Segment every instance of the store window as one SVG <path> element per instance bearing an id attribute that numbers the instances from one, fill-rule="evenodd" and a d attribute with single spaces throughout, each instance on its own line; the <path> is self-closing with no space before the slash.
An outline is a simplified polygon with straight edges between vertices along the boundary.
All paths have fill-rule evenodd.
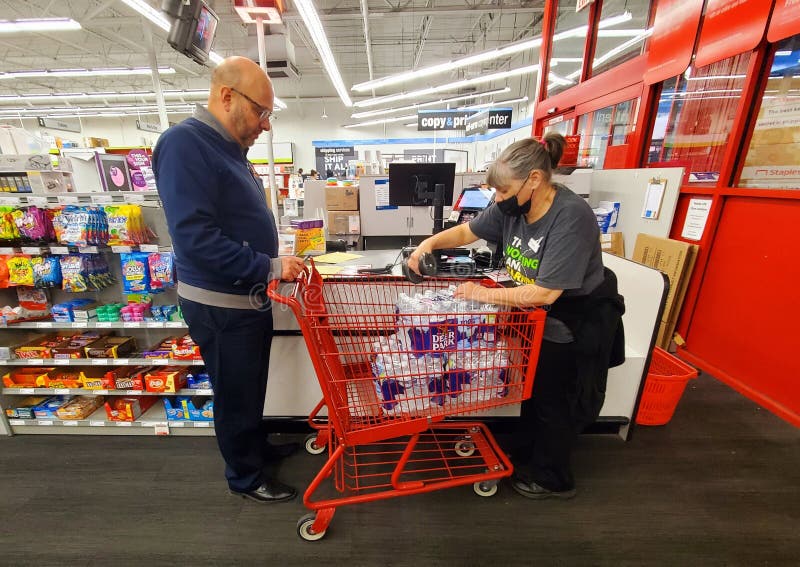
<path id="1" fill-rule="evenodd" d="M 580 78 L 583 57 L 588 31 L 588 21 L 590 10 L 586 8 L 576 13 L 574 0 L 561 0 L 557 2 L 558 13 L 550 61 L 550 74 L 548 81 L 547 96 L 551 97 L 577 84 Z"/>
<path id="2" fill-rule="evenodd" d="M 564 136 L 571 135 L 572 133 L 574 123 L 572 119 L 565 120 L 561 119 L 562 120 L 553 120 L 547 125 L 543 129 L 544 133 L 555 132 L 560 134 Z"/>
<path id="3" fill-rule="evenodd" d="M 788 39 L 778 45 L 772 64 L 768 81 L 763 94 L 749 147 L 747 151 L 738 186 L 743 187 L 781 189 L 800 189 L 800 35 Z"/>
<path id="4" fill-rule="evenodd" d="M 671 163 L 688 168 L 689 182 L 701 185 L 715 185 L 719 179 L 720 169 L 743 89 L 750 56 L 749 52 L 697 69 L 691 68 L 684 74 L 664 82 L 650 144 L 648 163 Z"/>
<path id="5" fill-rule="evenodd" d="M 598 33 L 591 76 L 597 75 L 642 54 L 646 43 L 648 23 L 650 19 L 651 11 L 655 4 L 654 0 L 604 0 L 602 4 Z"/>
<path id="6" fill-rule="evenodd" d="M 635 122 L 638 111 L 639 99 L 626 101 L 585 114 L 580 117 L 578 131 L 580 139 L 578 166 L 602 169 L 611 166 L 617 167 L 621 166 L 618 160 L 624 160 L 627 154 L 629 138 L 631 133 L 635 130 Z"/>

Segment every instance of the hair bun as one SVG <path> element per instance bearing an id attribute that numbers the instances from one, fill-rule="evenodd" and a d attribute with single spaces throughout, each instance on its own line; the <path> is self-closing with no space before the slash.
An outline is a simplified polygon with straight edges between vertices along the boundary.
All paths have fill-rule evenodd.
<path id="1" fill-rule="evenodd" d="M 556 168 L 563 154 L 566 144 L 566 140 L 563 135 L 555 132 L 548 132 L 543 138 L 542 143 L 550 158 L 552 168 Z"/>

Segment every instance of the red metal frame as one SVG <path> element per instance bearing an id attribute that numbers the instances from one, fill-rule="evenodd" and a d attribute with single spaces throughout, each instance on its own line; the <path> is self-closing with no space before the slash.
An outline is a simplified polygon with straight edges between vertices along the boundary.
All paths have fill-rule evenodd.
<path id="1" fill-rule="evenodd" d="M 590 5 L 589 18 L 589 27 L 584 48 L 582 70 L 581 68 L 580 83 L 588 80 L 592 75 L 592 69 L 595 56 L 598 25 L 602 8 L 603 0 L 596 0 Z"/>
<path id="2" fill-rule="evenodd" d="M 548 80 L 550 65 L 550 59 L 552 51 L 553 37 L 555 32 L 558 10 L 558 4 L 559 0 L 546 0 L 544 9 L 542 25 L 542 44 L 540 48 L 539 70 L 535 98 L 536 103 L 534 106 L 535 111 L 540 110 L 541 102 L 547 97 Z M 541 138 L 543 128 L 542 123 L 534 120 L 532 126 L 532 137 Z"/>

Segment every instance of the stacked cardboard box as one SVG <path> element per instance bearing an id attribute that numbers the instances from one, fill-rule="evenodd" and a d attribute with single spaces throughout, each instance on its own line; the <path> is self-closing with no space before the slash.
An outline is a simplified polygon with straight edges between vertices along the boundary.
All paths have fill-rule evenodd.
<path id="1" fill-rule="evenodd" d="M 665 307 L 661 320 L 656 344 L 664 349 L 668 348 L 672 338 L 696 259 L 698 246 L 679 241 L 642 234 L 638 234 L 632 260 L 660 270 L 668 276 L 670 285 Z"/>
<path id="2" fill-rule="evenodd" d="M 329 235 L 360 235 L 360 221 L 358 191 L 358 186 L 325 186 L 325 192 L 327 215 L 327 227 Z"/>

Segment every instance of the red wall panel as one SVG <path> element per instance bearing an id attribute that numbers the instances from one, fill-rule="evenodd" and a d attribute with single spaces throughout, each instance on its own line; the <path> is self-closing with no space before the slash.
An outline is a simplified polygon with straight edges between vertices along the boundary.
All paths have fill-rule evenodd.
<path id="1" fill-rule="evenodd" d="M 767 36 L 768 41 L 775 43 L 790 36 L 800 33 L 800 4 L 795 0 L 775 0 L 775 6 Z"/>
<path id="2" fill-rule="evenodd" d="M 747 51 L 753 50 L 763 38 L 772 6 L 774 0 L 708 0 L 695 57 L 695 67 L 702 67 Z"/>
<path id="3" fill-rule="evenodd" d="M 722 212 L 697 303 L 688 332 L 686 350 L 698 362 L 722 371 L 717 376 L 788 421 L 800 426 L 800 292 L 800 254 L 797 247 L 797 223 L 800 216 L 800 202 L 794 200 L 738 197 L 728 197 Z"/>
<path id="4" fill-rule="evenodd" d="M 683 73 L 687 68 L 691 60 L 704 4 L 704 0 L 658 0 L 653 31 L 649 44 L 648 61 L 648 68 L 644 75 L 644 82 L 649 85 L 654 84 Z"/>

